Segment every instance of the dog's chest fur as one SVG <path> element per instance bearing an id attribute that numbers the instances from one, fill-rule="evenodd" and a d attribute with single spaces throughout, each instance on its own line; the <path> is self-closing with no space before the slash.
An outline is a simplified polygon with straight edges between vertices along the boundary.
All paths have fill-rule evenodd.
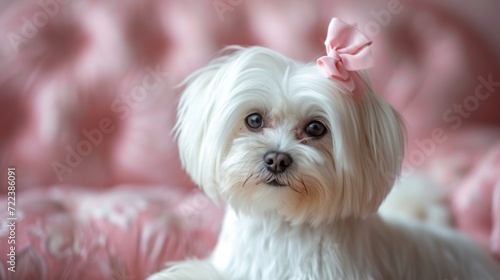
<path id="1" fill-rule="evenodd" d="M 338 238 L 342 233 L 333 228 L 319 227 L 293 226 L 285 222 L 278 222 L 277 218 L 267 217 L 262 220 L 239 216 L 229 209 L 224 222 L 224 226 L 220 235 L 218 244 L 211 258 L 212 262 L 217 269 L 225 274 L 225 278 L 237 280 L 270 279 L 288 279 L 292 280 L 307 279 L 345 279 L 347 275 L 351 279 L 380 279 L 372 274 L 368 255 L 364 257 L 355 254 L 350 250 L 355 250 L 355 244 L 351 244 L 354 238 L 348 238 L 340 242 Z"/>
<path id="2" fill-rule="evenodd" d="M 232 209 L 228 208 L 217 246 L 209 260 L 225 279 L 238 280 L 265 280 L 269 279 L 292 280 L 347 279 L 427 279 L 430 274 L 433 279 L 451 280 L 456 279 L 495 279 L 491 273 L 498 270 L 498 266 L 473 244 L 465 238 L 445 229 L 427 230 L 416 224 L 406 223 L 402 224 L 385 221 L 377 215 L 373 215 L 368 218 L 339 222 L 332 225 L 316 227 L 302 226 L 293 226 L 277 217 L 265 217 L 253 218 L 243 215 L 236 215 Z"/>

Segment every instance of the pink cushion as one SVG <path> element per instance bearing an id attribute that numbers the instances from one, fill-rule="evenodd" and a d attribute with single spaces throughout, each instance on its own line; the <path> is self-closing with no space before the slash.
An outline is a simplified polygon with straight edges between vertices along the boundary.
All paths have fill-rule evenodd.
<path id="1" fill-rule="evenodd" d="M 484 247 L 488 249 L 500 260 L 500 160 L 500 140 L 495 147 L 490 148 L 462 183 L 458 187 L 452 198 L 452 202 L 453 208 L 456 214 L 456 219 L 458 228 L 481 243 Z"/>
<path id="2" fill-rule="evenodd" d="M 206 257 L 216 243 L 224 208 L 217 208 L 199 191 L 184 194 L 166 186 L 137 186 L 129 185 L 98 192 L 81 189 L 69 189 L 64 186 L 57 186 L 44 191 L 34 189 L 18 194 L 16 232 L 16 272 L 9 274 L 14 279 L 38 280 L 47 279 L 124 279 L 129 276 L 139 280 L 164 267 L 167 261 L 181 260 L 187 257 Z M 8 265 L 6 253 L 1 255 L 0 279 L 6 279 Z M 0 235 L 2 239 L 9 235 L 9 229 L 2 224 Z M 7 217 L 7 213 L 2 212 L 2 222 Z M 1 200 L 6 206 L 6 200 L 3 196 Z"/>

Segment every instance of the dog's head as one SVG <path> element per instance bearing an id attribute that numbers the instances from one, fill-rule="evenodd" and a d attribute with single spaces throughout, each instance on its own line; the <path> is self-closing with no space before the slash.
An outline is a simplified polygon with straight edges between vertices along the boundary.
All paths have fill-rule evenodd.
<path id="1" fill-rule="evenodd" d="M 357 98 L 333 79 L 326 78 L 317 64 L 298 63 L 266 48 L 251 47 L 247 48 L 233 48 L 232 53 L 218 58 L 211 64 L 192 75 L 180 100 L 176 130 L 181 160 L 194 181 L 212 198 L 225 200 L 233 209 L 251 214 L 274 213 L 293 223 L 310 223 L 314 225 L 348 217 L 362 217 L 375 212 L 390 190 L 400 170 L 404 147 L 404 128 L 399 114 L 374 93 L 364 73 L 358 72 L 364 85 L 362 97 Z"/>

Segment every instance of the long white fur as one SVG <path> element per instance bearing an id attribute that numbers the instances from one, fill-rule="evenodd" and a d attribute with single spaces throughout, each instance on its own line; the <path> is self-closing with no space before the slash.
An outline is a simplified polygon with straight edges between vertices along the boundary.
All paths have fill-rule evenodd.
<path id="1" fill-rule="evenodd" d="M 317 65 L 296 62 L 268 49 L 260 47 L 243 48 L 235 47 L 227 54 L 192 75 L 180 101 L 176 129 L 181 160 L 194 181 L 215 201 L 223 200 L 229 205 L 217 246 L 209 259 L 185 261 L 152 276 L 149 280 L 170 279 L 271 280 L 290 279 L 500 279 L 500 268 L 489 256 L 464 237 L 446 229 L 425 227 L 417 223 L 384 220 L 375 213 L 393 185 L 399 173 L 404 150 L 404 126 L 399 114 L 373 92 L 365 74 L 359 73 L 364 83 L 364 95 L 358 100 L 334 81 L 325 77 Z M 294 160 L 288 171 L 277 175 L 266 172 L 261 159 L 266 152 L 276 150 L 289 153 Z M 303 130 L 309 121 L 318 120 L 326 125 L 328 133 L 319 139 L 304 137 Z M 245 117 L 252 113 L 259 113 L 264 117 L 265 128 L 259 132 L 250 131 L 245 124 Z M 275 187 L 266 183 L 274 178 L 287 187 Z"/>

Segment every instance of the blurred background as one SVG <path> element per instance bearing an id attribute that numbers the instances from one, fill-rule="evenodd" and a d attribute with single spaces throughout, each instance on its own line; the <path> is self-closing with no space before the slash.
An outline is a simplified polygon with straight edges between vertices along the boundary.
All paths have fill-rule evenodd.
<path id="1" fill-rule="evenodd" d="M 258 45 L 268 47 L 300 61 L 311 62 L 323 54 L 327 27 L 332 16 L 354 24 L 372 39 L 376 66 L 369 71 L 375 90 L 403 114 L 408 126 L 408 144 L 402 179 L 416 174 L 447 193 L 446 200 L 452 211 L 452 224 L 495 254 L 500 255 L 500 35 L 500 2 L 495 0 L 465 1 L 370 0 L 358 1 L 326 0 L 306 1 L 224 0 L 190 1 L 156 0 L 95 1 L 61 0 L 19 1 L 0 0 L 0 192 L 2 205 L 7 205 L 7 167 L 16 167 L 17 224 L 16 273 L 8 272 L 6 210 L 1 207 L 0 246 L 0 279 L 139 279 L 161 268 L 165 261 L 208 254 L 216 241 L 223 209 L 216 207 L 199 192 L 182 169 L 171 133 L 180 89 L 174 87 L 193 71 L 206 64 L 220 48 L 229 45 Z"/>

